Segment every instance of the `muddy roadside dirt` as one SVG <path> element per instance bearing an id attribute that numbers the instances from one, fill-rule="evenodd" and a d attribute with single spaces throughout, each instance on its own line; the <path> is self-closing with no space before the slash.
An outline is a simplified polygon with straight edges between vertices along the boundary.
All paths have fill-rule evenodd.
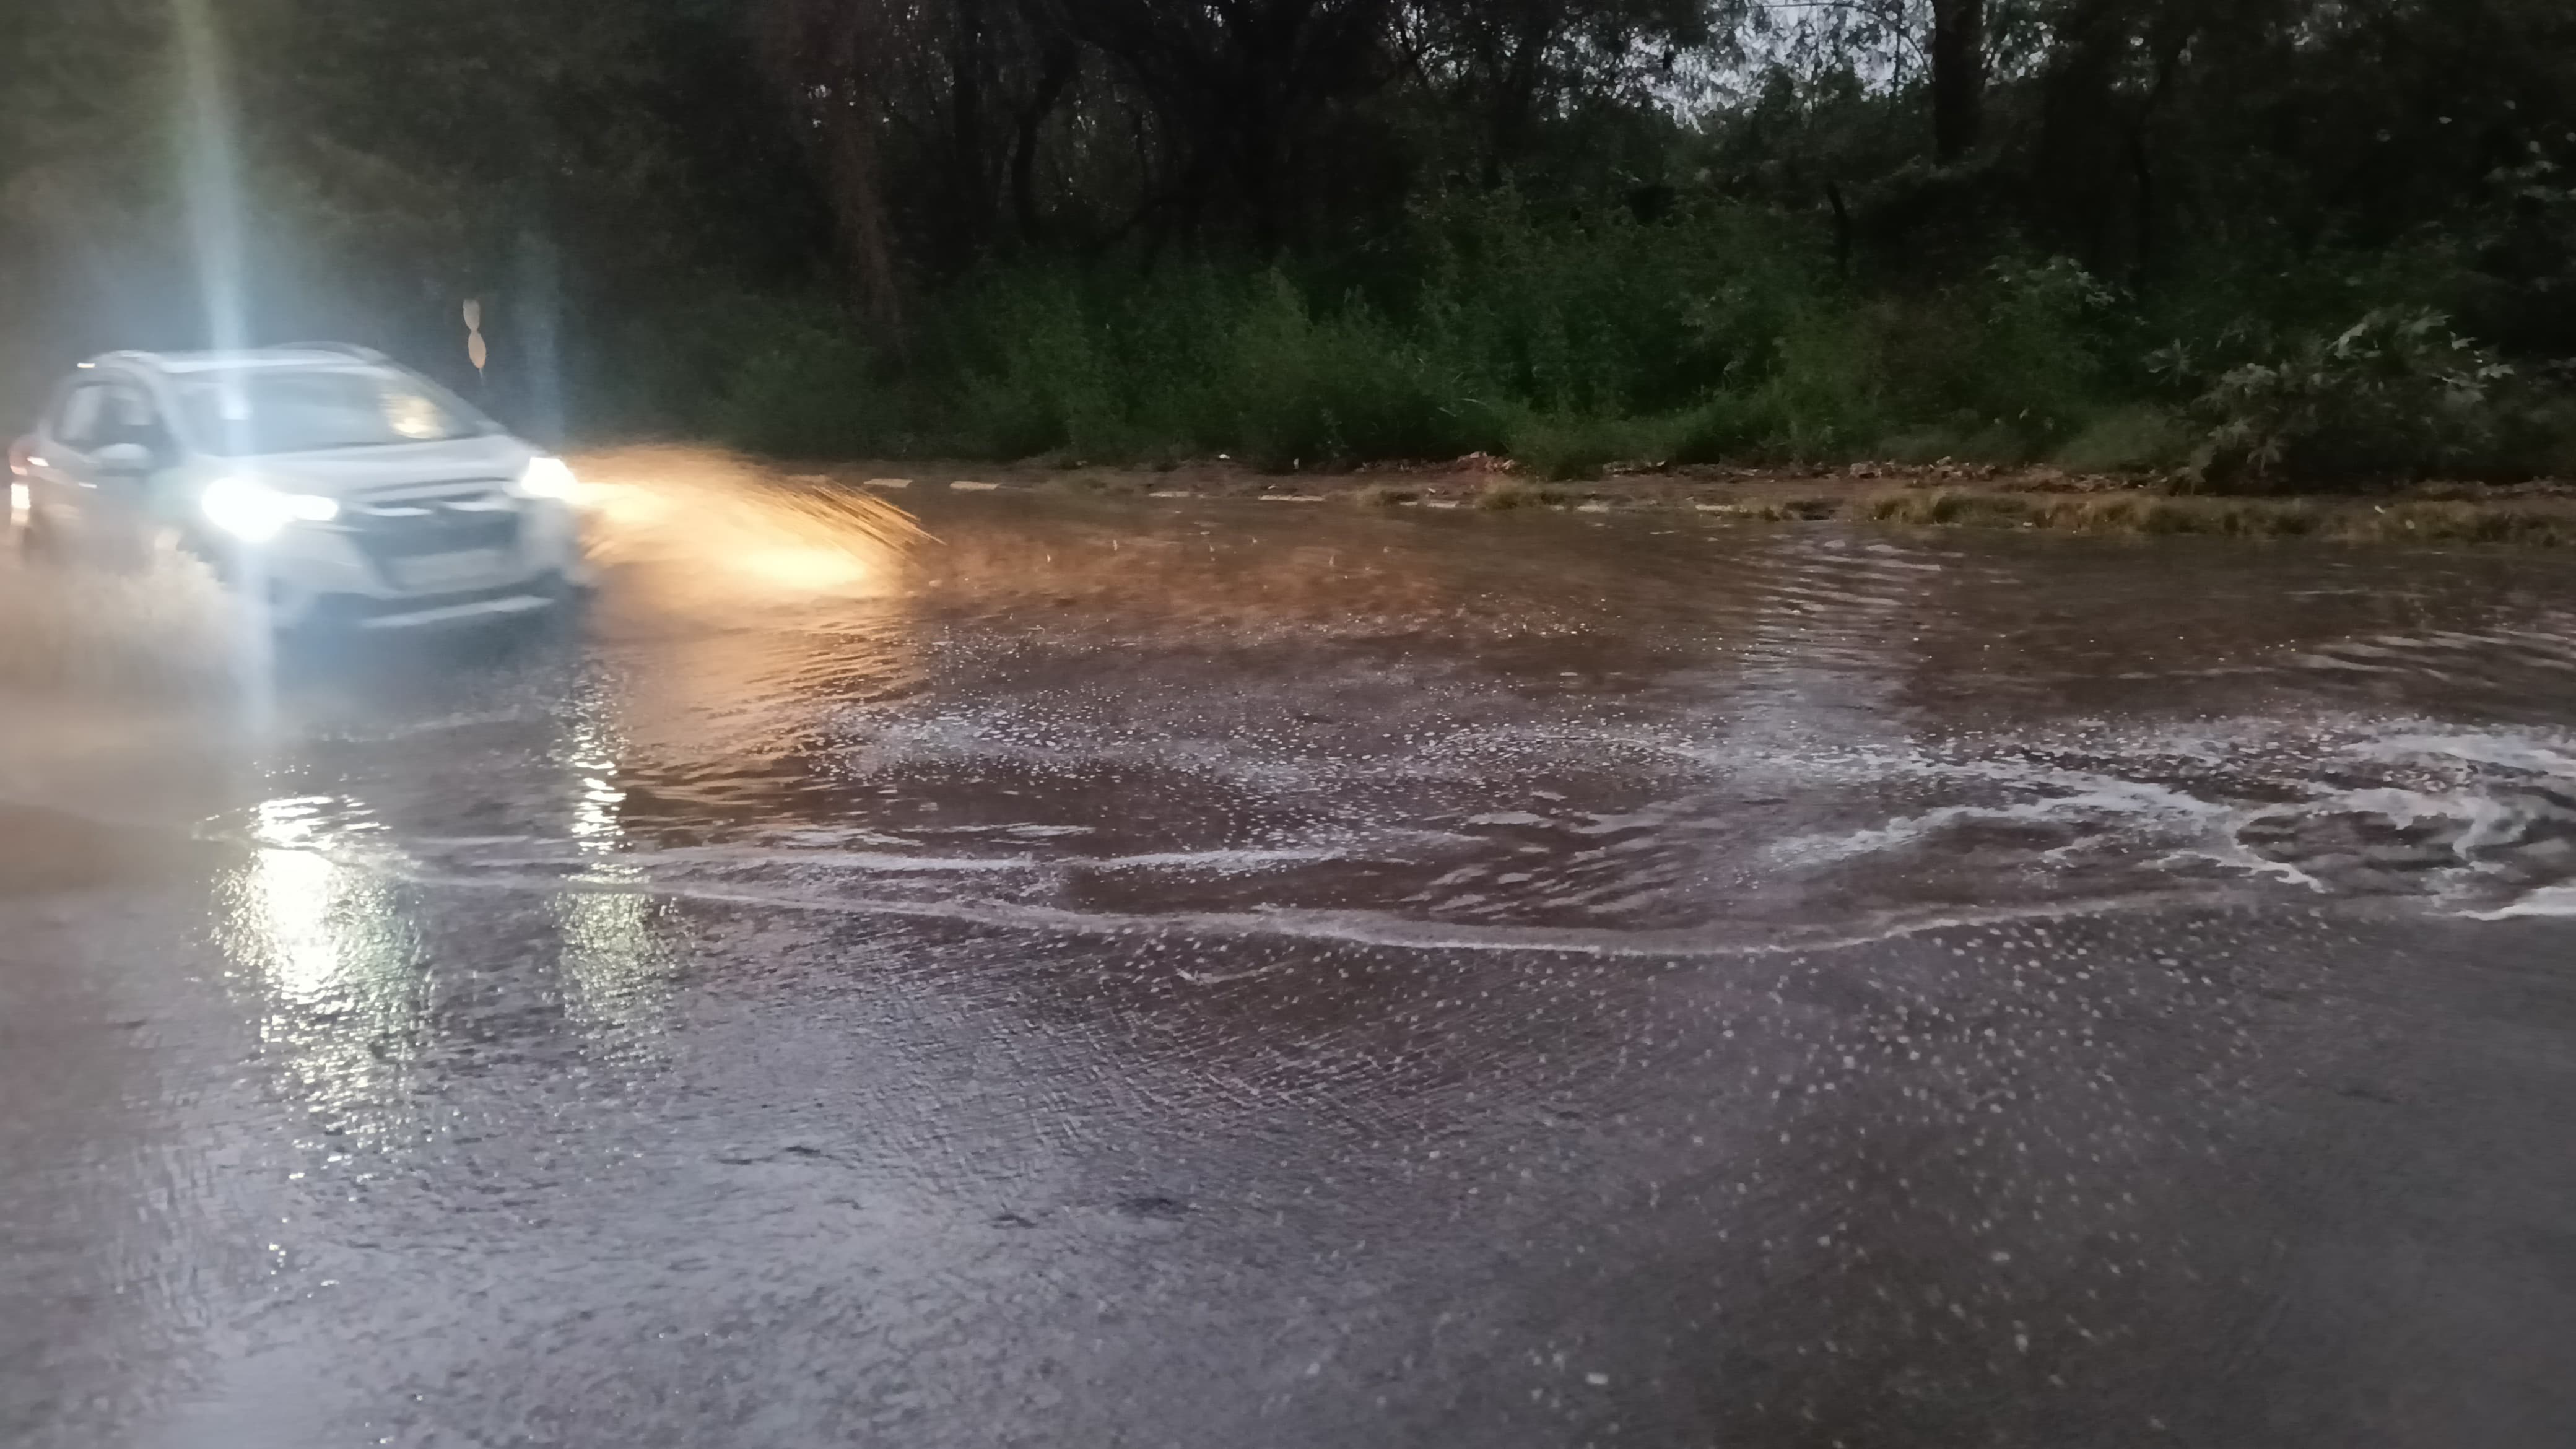
<path id="1" fill-rule="evenodd" d="M 1866 463 L 1831 468 L 1699 466 L 1654 469 L 1614 467 L 1598 479 L 1548 481 L 1499 458 L 1475 456 L 1443 463 L 1382 464 L 1338 472 L 1266 473 L 1224 457 L 1159 468 L 1115 468 L 1037 461 L 998 465 L 948 460 L 765 463 L 760 466 L 812 487 L 865 489 L 896 499 L 930 493 L 1027 491 L 1146 500 L 1239 499 L 1394 510 L 1549 511 L 1588 514 L 1657 510 L 1754 523 L 1853 521 L 1901 527 L 1998 528 L 2117 535 L 2202 535 L 2347 543 L 2464 544 L 2576 547 L 2576 483 L 2549 481 L 2507 486 L 2430 482 L 2365 494 L 2222 497 L 2185 495 L 2166 479 L 1947 462 L 1928 464 Z M 594 451 L 590 461 L 612 471 L 652 461 L 661 448 L 621 448 Z"/>

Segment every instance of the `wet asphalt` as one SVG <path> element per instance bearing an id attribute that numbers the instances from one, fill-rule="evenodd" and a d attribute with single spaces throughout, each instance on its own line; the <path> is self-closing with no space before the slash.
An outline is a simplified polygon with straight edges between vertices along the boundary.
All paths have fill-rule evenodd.
<path id="1" fill-rule="evenodd" d="M 602 459 L 593 476 L 629 485 L 602 594 L 566 627 L 240 664 L 217 617 L 189 602 L 12 574 L 0 793 L 0 1444 L 35 1446 L 1387 1445 L 2474 1446 L 2576 1445 L 2576 568 L 2550 558 L 1886 533 L 1629 517 L 1374 516 L 1330 505 L 907 493 L 925 539 L 685 453 Z"/>

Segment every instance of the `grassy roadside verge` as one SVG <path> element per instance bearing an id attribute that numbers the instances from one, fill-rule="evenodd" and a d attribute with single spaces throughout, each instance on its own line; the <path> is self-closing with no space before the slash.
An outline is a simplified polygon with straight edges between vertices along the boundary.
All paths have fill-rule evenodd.
<path id="1" fill-rule="evenodd" d="M 2103 535 L 2160 536 L 2195 535 L 2258 539 L 2315 539 L 2341 543 L 2504 544 L 2538 547 L 2576 547 L 2576 502 L 2560 499 L 2525 501 L 2406 497 L 2369 501 L 2340 498 L 2238 499 L 2179 497 L 2143 493 L 2077 498 L 2044 498 L 1953 489 L 1878 495 L 1858 502 L 1850 515 L 1892 525 L 2021 528 Z"/>
<path id="2" fill-rule="evenodd" d="M 1500 514 L 1686 512 L 1705 519 L 1760 524 L 1841 521 L 1897 527 L 2045 531 L 2101 536 L 2194 536 L 2355 544 L 2482 545 L 2576 549 L 2576 483 L 2540 483 L 2501 487 L 2433 483 L 2378 493 L 2245 498 L 2180 495 L 2161 483 L 2099 475 L 1947 465 L 1864 465 L 1840 470 L 1716 468 L 1621 472 L 1590 482 L 1555 482 L 1528 477 L 1506 462 L 1477 457 L 1447 464 L 1388 466 L 1347 473 L 1268 474 L 1220 459 L 1145 470 L 950 463 L 778 464 L 802 482 L 873 488 L 901 499 L 947 492 L 1038 492 L 1064 498 L 1161 500 L 1234 499 L 1395 512 L 1423 510 Z"/>

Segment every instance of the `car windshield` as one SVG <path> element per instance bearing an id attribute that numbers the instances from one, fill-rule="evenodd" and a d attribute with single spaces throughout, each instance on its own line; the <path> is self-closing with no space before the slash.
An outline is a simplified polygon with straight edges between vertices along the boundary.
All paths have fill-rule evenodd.
<path id="1" fill-rule="evenodd" d="M 204 451 L 222 456 L 247 456 L 449 440 L 490 432 L 490 425 L 468 406 L 424 380 L 381 369 L 300 369 L 288 370 L 245 370 L 178 379 L 175 388 L 186 432 Z"/>

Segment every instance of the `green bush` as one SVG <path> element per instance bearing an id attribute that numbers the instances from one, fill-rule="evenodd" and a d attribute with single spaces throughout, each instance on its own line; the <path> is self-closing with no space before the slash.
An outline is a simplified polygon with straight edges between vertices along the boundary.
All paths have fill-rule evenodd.
<path id="1" fill-rule="evenodd" d="M 736 298 L 662 337 L 637 360 L 670 388 L 702 374 L 700 425 L 743 447 L 786 453 L 939 453 L 1155 464 L 1223 453 L 1279 469 L 1507 452 L 1539 479 L 1592 477 L 1613 463 L 2030 462 L 2044 457 L 2085 472 L 2183 469 L 2212 491 L 2258 491 L 2455 471 L 2489 477 L 2576 471 L 2576 405 L 2555 402 L 2425 308 L 2380 309 L 2342 333 L 2300 341 L 2299 320 L 2379 287 L 2399 296 L 2428 291 L 2439 269 L 2424 255 L 2277 262 L 2266 278 L 2220 269 L 2141 307 L 2067 260 L 2002 262 L 1966 282 L 1864 293 L 1834 281 L 1778 216 L 1713 203 L 1649 224 L 1622 210 L 1541 216 L 1507 191 L 1425 210 L 1399 243 L 1345 264 L 1255 268 L 1206 257 L 1142 271 L 1129 264 L 987 266 L 921 303 L 904 353 L 876 347 L 835 308 Z M 2144 355 L 2135 339 L 2152 324 L 2186 340 Z"/>
<path id="2" fill-rule="evenodd" d="M 1508 399 L 1547 414 L 1599 416 L 1648 415 L 1684 409 L 1720 388 L 1749 385 L 1775 363 L 1780 339 L 1825 290 L 1812 246 L 1802 245 L 1780 218 L 1746 208 L 1711 205 L 1660 223 L 1641 223 L 1623 209 L 1539 217 L 1516 195 L 1505 193 L 1445 205 L 1417 220 L 1424 272 L 1406 308 L 1425 346 L 1485 397 Z"/>
<path id="3" fill-rule="evenodd" d="M 2197 404 L 2210 429 L 2192 462 L 2192 477 L 2212 491 L 2263 492 L 2296 485 L 2337 486 L 2422 476 L 2447 468 L 2475 468 L 2494 459 L 2502 436 L 2513 370 L 2456 333 L 2442 314 L 2427 310 L 2380 310 L 2333 339 L 2311 339 L 2281 360 L 2240 365 L 2223 374 Z"/>
<path id="4" fill-rule="evenodd" d="M 1177 451 L 1238 454 L 1274 469 L 1335 464 L 1373 458 L 1448 456 L 1501 446 L 1502 429 L 1493 410 L 1468 397 L 1456 374 L 1358 296 L 1319 308 L 1279 271 L 1240 276 L 1198 266 L 1149 277 L 1083 279 L 1055 272 L 995 276 L 942 319 L 961 380 L 952 391 L 947 431 L 957 452 L 1005 458 L 1064 451 L 1090 462 L 1133 462 Z"/>
<path id="5" fill-rule="evenodd" d="M 2101 411 L 2054 452 L 2052 461 L 2064 468 L 2081 473 L 2112 473 L 2157 471 L 2179 468 L 2189 461 L 2195 441 L 2184 421 L 2167 409 L 2151 404 L 2126 404 Z"/>
<path id="6" fill-rule="evenodd" d="M 1452 457 L 1498 444 L 1502 435 L 1488 408 L 1467 398 L 1460 381 L 1356 297 L 1321 318 L 1314 314 L 1285 277 L 1268 274 L 1235 327 L 1219 369 L 1232 415 L 1231 442 L 1262 466 L 1280 468 L 1384 458 Z"/>
<path id="7" fill-rule="evenodd" d="M 963 295 L 939 322 L 943 341 L 961 375 L 946 393 L 948 451 L 1005 460 L 1064 450 L 1103 461 L 1124 461 L 1142 440 L 1125 400 L 1140 380 L 1114 349 L 1117 340 L 1094 320 L 1094 308 L 1079 275 L 1051 269 L 996 275 Z"/>
<path id="8" fill-rule="evenodd" d="M 1511 420 L 1506 434 L 1508 453 L 1538 477 L 1551 480 L 1571 480 L 1598 477 L 1609 464 L 1625 461 L 1660 461 L 1652 429 L 1621 418 L 1567 414 L 1524 412 Z"/>
<path id="9" fill-rule="evenodd" d="M 852 330 L 827 324 L 784 327 L 772 341 L 735 364 L 709 411 L 708 423 L 720 440 L 750 450 L 790 456 L 852 456 L 898 450 L 902 443 L 899 405 L 878 379 L 876 360 Z"/>
<path id="10" fill-rule="evenodd" d="M 1725 391 L 1714 394 L 1696 406 L 1666 418 L 1661 450 L 1664 460 L 1680 464 L 1749 463 L 1770 457 L 1778 438 L 1777 420 L 1764 395 Z"/>
<path id="11" fill-rule="evenodd" d="M 1971 374 L 1979 414 L 2035 440 L 2058 441 L 2076 431 L 2095 411 L 2117 296 L 2069 258 L 2058 258 L 2037 266 L 2001 262 L 1991 272 Z"/>
<path id="12" fill-rule="evenodd" d="M 1868 318 L 1807 310 L 1797 314 L 1779 340 L 1777 363 L 1757 392 L 1756 406 L 1768 424 L 1768 452 L 1793 461 L 1832 461 L 1848 457 L 1886 434 L 1891 420 L 1884 388 L 1884 355 Z"/>

